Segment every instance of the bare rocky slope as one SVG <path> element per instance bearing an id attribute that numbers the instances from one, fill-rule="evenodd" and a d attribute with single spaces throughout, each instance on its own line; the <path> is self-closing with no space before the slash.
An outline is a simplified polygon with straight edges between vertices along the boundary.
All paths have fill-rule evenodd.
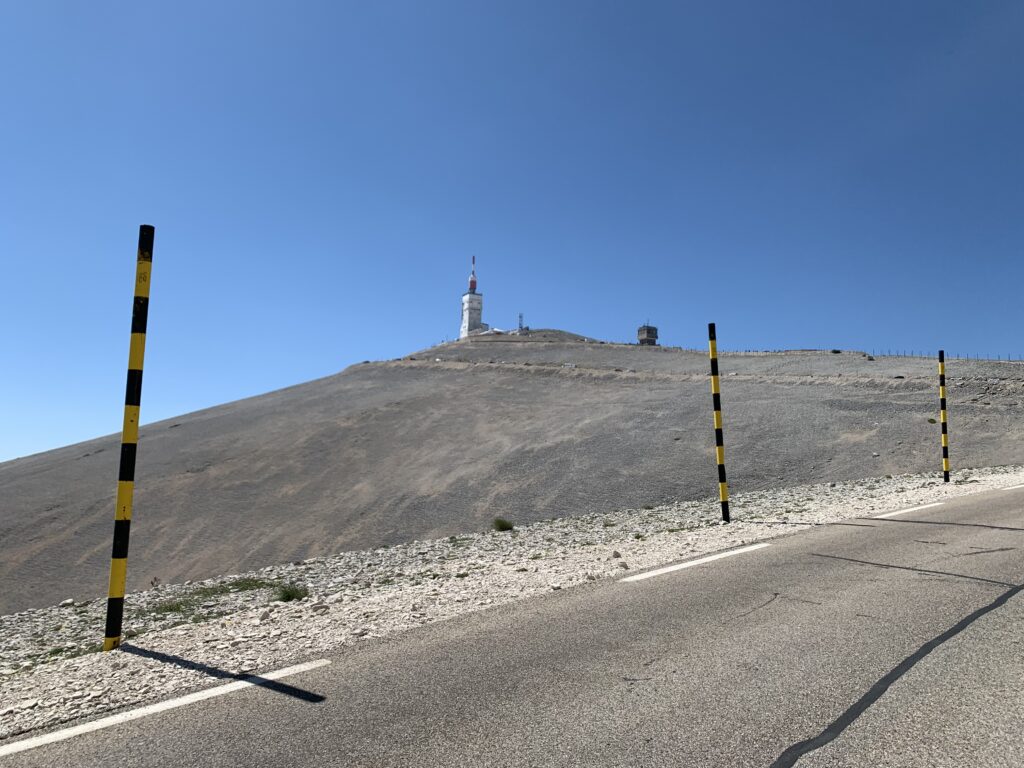
<path id="1" fill-rule="evenodd" d="M 392 361 L 357 365 L 331 377 L 145 426 L 141 431 L 128 588 L 216 576 L 314 556 L 481 530 L 497 515 L 519 522 L 708 497 L 716 492 L 706 352 L 599 343 L 559 332 L 535 332 L 527 336 L 489 336 L 451 343 Z M 727 460 L 732 487 L 746 490 L 934 469 L 938 454 L 936 363 L 928 358 L 869 358 L 860 352 L 825 352 L 722 355 Z M 89 599 L 105 594 L 119 437 L 115 435 L 0 464 L 0 613 L 72 599 Z M 956 467 L 1024 464 L 1024 365 L 1004 362 L 951 361 L 948 367 L 953 461 Z"/>

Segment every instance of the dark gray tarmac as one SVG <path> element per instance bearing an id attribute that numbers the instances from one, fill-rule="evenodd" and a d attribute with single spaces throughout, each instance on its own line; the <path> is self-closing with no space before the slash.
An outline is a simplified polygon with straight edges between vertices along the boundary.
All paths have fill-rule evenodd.
<path id="1" fill-rule="evenodd" d="M 338 654 L 329 666 L 286 679 L 290 685 L 325 697 L 320 704 L 261 688 L 236 693 L 10 757 L 9 766 L 122 766 L 571 766 L 1017 766 L 1024 763 L 1023 653 L 1024 491 L 987 492 L 888 520 L 857 519 L 775 540 L 770 547 L 634 583 L 605 581 L 427 627 Z"/>
<path id="2" fill-rule="evenodd" d="M 497 516 L 519 522 L 716 496 L 717 492 L 707 354 L 700 351 L 563 341 L 558 334 L 539 334 L 541 341 L 479 340 L 444 345 L 397 361 L 359 365 L 320 380 L 142 427 L 128 575 L 129 589 L 235 573 L 304 558 L 487 529 Z M 727 463 L 732 492 L 821 481 L 847 480 L 934 469 L 938 466 L 937 381 L 933 359 L 868 358 L 857 352 L 825 352 L 721 356 Z M 106 596 L 119 437 L 112 436 L 0 464 L 0 613 Z M 1024 463 L 1024 365 L 950 360 L 948 368 L 953 468 Z"/>

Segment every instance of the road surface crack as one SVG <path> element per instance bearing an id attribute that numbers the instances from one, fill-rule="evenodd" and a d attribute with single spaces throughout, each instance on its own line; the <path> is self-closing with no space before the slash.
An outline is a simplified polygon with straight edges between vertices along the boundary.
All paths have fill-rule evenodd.
<path id="1" fill-rule="evenodd" d="M 818 553 L 809 553 L 813 556 L 817 557 L 843 561 L 886 569 L 902 570 L 925 574 L 958 578 L 1012 588 L 1018 586 L 1010 583 L 963 574 L 941 571 L 862 560 Z"/>
<path id="2" fill-rule="evenodd" d="M 1013 551 L 1017 548 L 1013 547 L 1003 547 L 1005 548 L 984 549 L 980 549 L 976 551 L 961 553 L 954 556 L 958 557 L 977 555 Z"/>
<path id="3" fill-rule="evenodd" d="M 924 644 L 881 678 L 858 700 L 816 736 L 791 745 L 771 764 L 770 768 L 792 768 L 802 756 L 817 750 L 835 740 L 885 693 L 888 689 L 935 649 L 962 632 L 985 615 L 1001 607 L 1012 598 L 1024 590 L 1024 585 L 1013 585 L 993 600 L 962 619 L 947 630 Z"/>
<path id="4" fill-rule="evenodd" d="M 784 599 L 793 601 L 803 603 L 821 606 L 825 603 L 817 601 L 785 595 L 779 595 Z"/>
<path id="5" fill-rule="evenodd" d="M 733 618 L 732 620 L 737 620 L 745 617 L 768 606 L 780 597 L 780 593 L 774 592 L 768 600 L 761 604 Z"/>

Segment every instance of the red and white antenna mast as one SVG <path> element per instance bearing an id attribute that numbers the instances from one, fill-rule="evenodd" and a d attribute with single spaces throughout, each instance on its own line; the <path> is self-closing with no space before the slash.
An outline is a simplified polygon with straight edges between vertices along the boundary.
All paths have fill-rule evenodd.
<path id="1" fill-rule="evenodd" d="M 475 254 L 472 257 L 472 267 L 471 274 L 469 280 L 469 293 L 475 293 L 477 285 L 477 280 L 475 272 Z"/>

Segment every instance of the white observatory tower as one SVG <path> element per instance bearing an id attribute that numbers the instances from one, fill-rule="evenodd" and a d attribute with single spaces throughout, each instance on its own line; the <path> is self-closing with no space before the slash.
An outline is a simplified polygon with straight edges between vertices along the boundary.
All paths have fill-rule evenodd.
<path id="1" fill-rule="evenodd" d="M 472 256 L 472 269 L 469 281 L 469 289 L 462 297 L 462 312 L 459 338 L 462 339 L 474 334 L 488 330 L 489 326 L 482 322 L 482 295 L 476 292 L 477 281 L 475 271 L 475 256 Z"/>

